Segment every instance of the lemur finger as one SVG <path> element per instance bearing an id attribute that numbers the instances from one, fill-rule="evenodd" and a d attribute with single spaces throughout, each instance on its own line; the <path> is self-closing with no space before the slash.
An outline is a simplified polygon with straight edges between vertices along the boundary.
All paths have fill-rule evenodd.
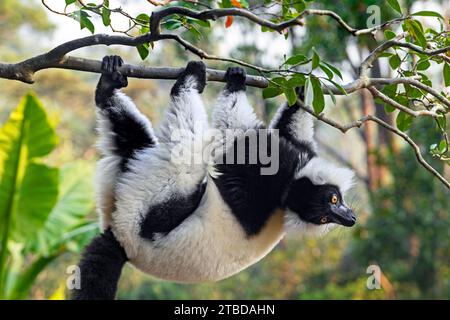
<path id="1" fill-rule="evenodd" d="M 104 56 L 106 57 L 103 57 L 102 61 L 102 65 L 101 66 L 102 72 L 104 72 L 108 70 L 108 63 L 109 59 L 108 56 Z"/>
<path id="2" fill-rule="evenodd" d="M 110 73 L 114 72 L 113 71 L 113 56 L 109 56 L 108 58 L 107 67 L 107 71 Z"/>
<path id="3" fill-rule="evenodd" d="M 118 56 L 114 56 L 113 59 L 113 70 L 114 72 L 117 71 L 120 66 L 121 66 L 120 61 L 120 57 Z"/>

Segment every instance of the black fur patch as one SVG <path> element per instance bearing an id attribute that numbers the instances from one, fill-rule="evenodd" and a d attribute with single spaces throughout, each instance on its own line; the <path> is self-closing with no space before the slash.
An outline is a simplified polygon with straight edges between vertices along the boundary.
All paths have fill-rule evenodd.
<path id="1" fill-rule="evenodd" d="M 142 221 L 140 233 L 141 237 L 151 240 L 154 240 L 155 233 L 167 234 L 179 225 L 196 210 L 205 191 L 206 183 L 201 183 L 193 193 L 186 197 L 182 197 L 178 196 L 174 198 L 170 199 L 163 203 L 152 206 L 148 211 Z"/>
<path id="2" fill-rule="evenodd" d="M 225 75 L 226 85 L 225 90 L 229 92 L 245 91 L 246 89 L 245 80 L 246 82 L 246 73 L 244 69 L 239 67 L 229 67 Z"/>
<path id="3" fill-rule="evenodd" d="M 122 111 L 117 112 L 115 108 L 108 110 L 108 116 L 111 123 L 111 129 L 114 134 L 114 145 L 115 147 L 114 152 L 118 155 L 122 157 L 121 168 L 122 171 L 126 171 L 128 160 L 133 157 L 135 152 L 155 145 L 156 143 L 154 137 L 149 134 L 144 124 L 129 113 Z"/>
<path id="4" fill-rule="evenodd" d="M 127 260 L 125 251 L 115 237 L 109 228 L 102 234 L 94 238 L 84 251 L 79 266 L 81 274 L 81 288 L 72 290 L 72 299 L 77 300 L 110 300 L 114 299 L 116 294 L 118 281 L 120 277 L 122 269 Z"/>
<path id="5" fill-rule="evenodd" d="M 280 137 L 279 142 L 279 169 L 277 173 L 273 175 L 262 175 L 260 170 L 264 165 L 258 160 L 256 164 L 249 164 L 249 148 L 259 148 L 261 144 L 253 145 L 246 143 L 245 153 L 246 151 L 245 164 L 236 164 L 236 151 L 235 153 L 235 164 L 225 163 L 226 159 L 222 159 L 223 164 L 216 164 L 215 167 L 219 174 L 214 181 L 218 188 L 224 200 L 229 206 L 248 236 L 258 234 L 272 214 L 282 205 L 282 199 L 293 176 L 296 168 L 300 165 L 298 156 L 299 150 L 284 138 Z M 271 141 L 269 138 L 267 145 L 268 150 L 267 154 L 271 156 Z M 245 139 L 248 143 L 248 136 L 246 135 L 237 139 Z M 235 151 L 239 142 L 236 140 L 233 147 Z M 269 134 L 262 132 L 258 132 L 258 142 L 261 134 Z"/>
<path id="6" fill-rule="evenodd" d="M 123 64 L 123 59 L 119 56 L 104 56 L 102 63 L 102 75 L 97 86 L 95 94 L 95 100 L 98 107 L 106 113 L 111 123 L 111 128 L 114 138 L 114 152 L 122 158 L 121 166 L 121 170 L 125 171 L 127 166 L 128 160 L 132 157 L 134 152 L 155 145 L 156 139 L 148 133 L 143 123 L 133 115 L 125 110 L 118 108 L 114 108 L 113 99 L 116 89 L 128 86 L 127 78 L 121 74 L 118 70 Z"/>
<path id="7" fill-rule="evenodd" d="M 339 202 L 343 201 L 341 194 L 337 186 L 329 184 L 318 185 L 314 185 L 309 178 L 304 177 L 297 180 L 293 181 L 289 189 L 284 206 L 294 212 L 304 221 L 316 224 L 324 224 L 319 220 L 330 212 L 330 199 L 333 194 L 337 195 Z"/>
<path id="8" fill-rule="evenodd" d="M 285 138 L 294 145 L 301 150 L 306 150 L 309 156 L 309 160 L 316 155 L 310 143 L 302 140 L 298 140 L 292 133 L 289 128 L 292 123 L 294 114 L 299 110 L 299 107 L 296 103 L 295 105 L 285 108 L 277 122 L 275 123 L 274 128 L 279 130 L 279 135 Z"/>
<path id="9" fill-rule="evenodd" d="M 171 96 L 177 96 L 185 85 L 186 78 L 189 76 L 193 76 L 197 80 L 196 84 L 196 88 L 200 94 L 202 93 L 206 85 L 206 68 L 205 64 L 201 61 L 190 61 L 187 65 L 185 69 L 178 78 L 171 90 Z"/>

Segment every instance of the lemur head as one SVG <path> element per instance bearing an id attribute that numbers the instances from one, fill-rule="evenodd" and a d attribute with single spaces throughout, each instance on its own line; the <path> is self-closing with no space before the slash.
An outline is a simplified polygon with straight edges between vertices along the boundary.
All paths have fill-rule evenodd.
<path id="1" fill-rule="evenodd" d="M 314 231 L 327 231 L 334 224 L 350 227 L 355 224 L 356 218 L 353 212 L 344 202 L 344 196 L 347 190 L 352 186 L 353 180 L 353 172 L 345 168 L 339 168 L 331 164 L 320 158 L 316 157 L 309 161 L 306 165 L 298 171 L 288 190 L 284 203 L 288 213 L 288 223 L 297 226 L 305 227 L 309 229 L 317 229 Z"/>

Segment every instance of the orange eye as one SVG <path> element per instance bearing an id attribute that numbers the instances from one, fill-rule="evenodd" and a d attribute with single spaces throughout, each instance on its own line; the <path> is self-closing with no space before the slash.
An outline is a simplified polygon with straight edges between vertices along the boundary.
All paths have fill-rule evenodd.
<path id="1" fill-rule="evenodd" d="M 325 216 L 321 218 L 320 221 L 322 224 L 327 223 L 328 222 L 328 218 Z"/>
<path id="2" fill-rule="evenodd" d="M 330 200 L 330 201 L 332 204 L 336 204 L 338 202 L 338 198 L 337 195 L 333 194 Z"/>

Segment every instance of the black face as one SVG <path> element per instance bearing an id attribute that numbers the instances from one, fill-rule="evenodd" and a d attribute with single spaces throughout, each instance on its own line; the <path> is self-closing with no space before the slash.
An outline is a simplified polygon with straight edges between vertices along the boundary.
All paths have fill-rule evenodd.
<path id="1" fill-rule="evenodd" d="M 319 225 L 321 224 L 334 223 L 349 227 L 353 226 L 356 222 L 356 218 L 352 210 L 344 204 L 341 194 L 336 186 L 327 184 L 321 185 L 315 185 L 307 178 L 302 178 L 293 182 L 285 202 L 286 207 L 299 215 L 300 219 L 304 221 Z"/>

